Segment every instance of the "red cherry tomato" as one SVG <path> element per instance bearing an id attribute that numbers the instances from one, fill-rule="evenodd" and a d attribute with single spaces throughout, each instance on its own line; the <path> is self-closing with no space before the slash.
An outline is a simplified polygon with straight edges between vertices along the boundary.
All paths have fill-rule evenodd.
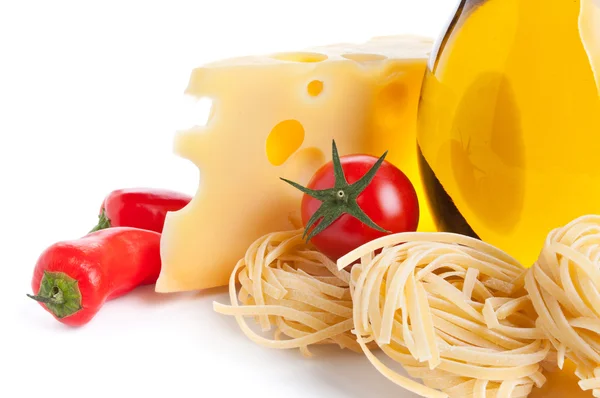
<path id="1" fill-rule="evenodd" d="M 377 225 L 391 233 L 408 232 L 416 231 L 419 220 L 419 207 L 417 195 L 411 182 L 404 173 L 389 162 L 384 161 L 371 182 L 357 198 L 357 204 Z M 327 228 L 312 238 L 311 243 L 320 251 L 335 260 L 360 246 L 387 234 L 371 228 L 349 214 L 343 214 Z M 347 181 L 350 185 L 358 180 L 377 162 L 377 158 L 366 155 L 350 155 L 339 158 Z M 321 190 L 333 188 L 335 181 L 333 163 L 329 162 L 317 171 L 309 183 L 308 188 L 314 190 Z M 301 207 L 302 219 L 305 226 L 310 218 L 321 206 L 322 202 L 310 196 L 304 194 Z"/>

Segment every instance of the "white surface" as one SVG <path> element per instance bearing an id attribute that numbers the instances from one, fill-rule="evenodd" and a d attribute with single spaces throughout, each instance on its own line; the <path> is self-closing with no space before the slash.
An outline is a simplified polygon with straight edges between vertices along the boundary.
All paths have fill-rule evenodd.
<path id="1" fill-rule="evenodd" d="M 171 155 L 171 138 L 176 125 L 177 106 L 192 67 L 205 62 L 231 56 L 287 50 L 342 41 L 360 41 L 373 36 L 408 33 L 436 36 L 450 17 L 457 0 L 282 0 L 142 1 L 49 1 L 5 0 L 0 3 L 0 183 L 2 293 L 4 313 L 0 319 L 0 397 L 22 398 L 35 397 L 224 397 L 247 396 L 278 397 L 410 397 L 377 373 L 362 356 L 336 350 L 316 350 L 318 356 L 307 361 L 296 351 L 272 351 L 254 345 L 241 334 L 234 320 L 212 313 L 212 300 L 227 302 L 224 290 L 168 296 L 155 295 L 149 287 L 107 304 L 89 325 L 75 330 L 65 327 L 27 298 L 32 269 L 39 253 L 52 242 L 82 236 L 93 224 L 102 199 L 111 189 L 134 186 L 164 187 L 193 193 L 198 173 L 192 165 Z"/>

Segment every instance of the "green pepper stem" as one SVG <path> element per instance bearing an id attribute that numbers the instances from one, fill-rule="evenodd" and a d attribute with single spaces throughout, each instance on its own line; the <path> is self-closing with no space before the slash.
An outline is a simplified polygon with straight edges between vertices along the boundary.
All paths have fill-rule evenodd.
<path id="1" fill-rule="evenodd" d="M 106 215 L 105 209 L 102 209 L 102 211 L 98 218 L 99 218 L 97 225 L 92 229 L 89 233 L 95 232 L 100 230 L 110 228 L 111 226 L 111 222 L 110 220 Z"/>
<path id="2" fill-rule="evenodd" d="M 65 300 L 64 299 L 63 292 L 55 286 L 52 291 L 52 296 L 48 297 L 46 297 L 38 295 L 33 295 L 27 294 L 28 297 L 39 302 L 47 304 L 55 304 L 57 305 L 64 304 Z"/>
<path id="3" fill-rule="evenodd" d="M 56 272 L 44 271 L 44 275 L 40 281 L 40 286 L 37 294 L 27 294 L 27 296 L 34 300 L 44 304 L 47 310 L 53 314 L 56 318 L 61 319 L 72 315 L 83 309 L 82 304 L 82 296 L 77 280 L 62 272 Z"/>

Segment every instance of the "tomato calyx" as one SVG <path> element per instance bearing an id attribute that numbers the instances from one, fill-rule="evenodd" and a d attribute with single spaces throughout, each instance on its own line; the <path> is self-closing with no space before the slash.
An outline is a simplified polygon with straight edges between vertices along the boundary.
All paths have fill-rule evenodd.
<path id="1" fill-rule="evenodd" d="M 319 208 L 307 222 L 303 238 L 309 241 L 315 236 L 324 230 L 344 214 L 348 214 L 370 227 L 381 232 L 387 233 L 389 232 L 378 225 L 361 209 L 357 202 L 357 198 L 366 188 L 371 182 L 384 161 L 388 152 L 386 151 L 368 171 L 359 180 L 352 184 L 348 183 L 343 170 L 336 144 L 334 139 L 332 146 L 332 159 L 335 181 L 333 188 L 321 190 L 313 190 L 292 181 L 282 178 L 281 179 L 306 194 L 322 202 Z"/>

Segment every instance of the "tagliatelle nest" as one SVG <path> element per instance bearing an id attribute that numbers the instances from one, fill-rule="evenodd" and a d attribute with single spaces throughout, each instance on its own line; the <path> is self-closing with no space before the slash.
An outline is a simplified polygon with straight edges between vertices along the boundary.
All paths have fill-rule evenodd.
<path id="1" fill-rule="evenodd" d="M 340 269 L 361 258 L 361 263 L 352 269 L 351 285 L 354 304 L 353 310 L 354 326 L 359 344 L 373 365 L 390 380 L 407 389 L 426 397 L 518 398 L 528 396 L 534 386 L 542 386 L 545 381 L 540 364 L 547 356 L 551 347 L 533 321 L 536 317 L 530 300 L 522 285 L 525 270 L 513 259 L 502 251 L 480 241 L 459 235 L 440 233 L 404 233 L 378 239 L 352 252 L 338 261 Z M 412 377 L 423 380 L 424 386 L 393 371 L 372 354 L 366 343 L 375 342 L 389 358 L 401 364 Z M 382 253 L 375 254 L 382 247 Z"/>
<path id="2" fill-rule="evenodd" d="M 583 390 L 593 390 L 594 397 L 600 397 L 600 216 L 590 215 L 575 220 L 564 227 L 556 229 L 549 234 L 539 257 L 526 278 L 526 286 L 539 317 L 537 323 L 551 341 L 557 352 L 559 368 L 563 365 L 565 357 L 574 362 L 577 368 L 576 374 L 581 380 L 579 384 Z"/>
<path id="3" fill-rule="evenodd" d="M 214 309 L 220 313 L 234 316 L 243 332 L 254 342 L 267 347 L 283 349 L 298 348 L 306 355 L 310 355 L 307 346 L 315 344 L 336 344 L 342 348 L 348 348 L 361 353 L 361 350 L 351 332 L 353 326 L 352 317 L 352 304 L 349 286 L 350 274 L 346 271 L 338 271 L 334 263 L 327 257 L 302 240 L 303 230 L 269 234 L 259 239 L 250 246 L 244 258 L 239 261 L 231 276 L 229 285 L 231 306 L 214 303 Z M 254 317 L 264 332 L 273 331 L 273 339 L 266 338 L 252 330 L 243 317 Z M 237 290 L 236 281 L 240 281 L 241 289 Z"/>

